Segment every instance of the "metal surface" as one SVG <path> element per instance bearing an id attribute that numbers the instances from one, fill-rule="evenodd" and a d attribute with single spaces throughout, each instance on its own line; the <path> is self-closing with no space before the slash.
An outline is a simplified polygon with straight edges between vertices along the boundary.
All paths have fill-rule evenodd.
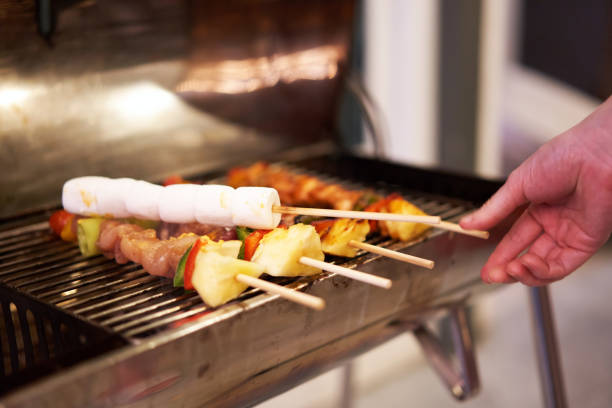
<path id="1" fill-rule="evenodd" d="M 37 237 L 41 240 L 31 251 L 23 246 L 17 260 L 5 260 L 7 267 L 0 275 L 5 285 L 38 295 L 68 313 L 117 333 L 133 344 L 57 373 L 35 384 L 19 389 L 0 400 L 6 407 L 29 406 L 51 406 L 60 402 L 66 406 L 116 405 L 123 404 L 168 406 L 180 402 L 185 406 L 234 406 L 264 400 L 407 329 L 396 322 L 417 321 L 423 312 L 455 302 L 483 287 L 477 273 L 479 265 L 503 231 L 497 229 L 489 241 L 437 231 L 414 243 L 380 242 L 394 249 L 409 250 L 411 254 L 436 260 L 436 269 L 432 271 L 372 255 L 362 255 L 343 264 L 390 278 L 394 281 L 393 289 L 387 291 L 328 274 L 288 281 L 287 285 L 324 298 L 328 306 L 325 312 L 315 312 L 273 296 L 254 291 L 216 310 L 207 309 L 196 297 L 174 292 L 169 282 L 148 276 L 136 266 L 120 266 L 98 257 L 85 261 L 56 241 L 45 241 L 46 226 L 19 225 L 22 235 L 9 230 L 0 235 L 12 248 Z M 453 219 L 464 213 L 471 206 L 468 202 L 437 195 L 443 184 L 461 185 L 460 179 L 429 173 L 426 190 L 419 192 L 402 191 L 429 212 Z M 395 173 L 396 165 L 347 157 L 324 157 L 299 163 L 309 169 L 321 163 L 334 163 L 347 172 L 347 163 L 376 174 L 378 180 Z M 402 177 L 422 177 L 422 171 L 402 167 Z M 397 187 L 378 184 L 379 189 Z M 330 170 L 332 176 L 343 176 Z M 41 249 L 46 256 L 36 255 Z"/>
<path id="2" fill-rule="evenodd" d="M 90 174 L 159 180 L 172 173 L 190 175 L 257 157 L 262 158 L 290 147 L 330 138 L 336 104 L 343 78 L 352 30 L 354 0 L 233 0 L 187 1 L 143 0 L 69 1 L 0 0 L 0 189 L 0 217 L 58 201 L 62 183 L 68 178 Z"/>
<path id="3" fill-rule="evenodd" d="M 109 351 L 126 344 L 120 337 L 100 327 L 67 314 L 35 298 L 0 284 L 0 395 L 34 380 L 42 376 Z"/>
<path id="4" fill-rule="evenodd" d="M 345 156 L 310 157 L 315 150 L 330 151 L 330 144 L 314 145 L 314 141 L 331 139 L 335 110 L 345 71 L 353 24 L 354 0 L 215 0 L 203 2 L 154 0 L 118 1 L 28 0 L 19 2 L 0 0 L 0 201 L 0 289 L 9 303 L 2 303 L 1 364 L 3 391 L 1 407 L 102 406 L 248 406 L 289 388 L 413 327 L 424 312 L 453 304 L 483 287 L 476 271 L 504 229 L 497 229 L 489 242 L 444 232 L 433 232 L 417 242 L 400 243 L 380 238 L 376 243 L 437 261 L 435 272 L 369 254 L 338 263 L 394 279 L 393 289 L 386 291 L 328 274 L 307 278 L 279 280 L 282 284 L 323 297 L 329 308 L 322 314 L 252 289 L 226 306 L 211 310 L 195 295 L 173 288 L 169 280 L 150 276 L 135 264 L 118 265 L 101 257 L 83 259 L 76 248 L 51 237 L 45 222 L 58 201 L 62 183 L 70 177 L 90 174 L 158 180 L 173 173 L 210 179 L 237 162 L 269 158 L 282 151 L 283 159 L 335 180 L 385 191 L 399 190 L 425 210 L 452 220 L 492 194 L 497 184 Z M 363 89 L 350 82 L 373 129 L 380 129 L 374 108 Z"/>
<path id="5" fill-rule="evenodd" d="M 529 289 L 530 295 L 532 318 L 535 342 L 544 406 L 551 408 L 562 408 L 567 407 L 567 401 L 563 381 L 563 377 L 560 358 L 559 354 L 551 302 L 547 286 L 543 286 Z"/>
<path id="6" fill-rule="evenodd" d="M 353 94 L 361 110 L 365 125 L 367 126 L 372 142 L 375 157 L 382 159 L 385 148 L 388 131 L 385 126 L 380 109 L 367 90 L 362 80 L 354 74 L 348 78 L 346 82 L 348 90 Z"/>
<path id="7" fill-rule="evenodd" d="M 414 334 L 424 352 L 427 359 L 453 396 L 460 401 L 474 396 L 480 390 L 480 383 L 477 369 L 473 342 L 468 323 L 464 304 L 461 302 L 447 307 L 450 319 L 454 352 L 459 364 L 456 364 L 449 354 L 445 351 L 436 337 L 428 328 L 422 325 L 414 329 Z"/>

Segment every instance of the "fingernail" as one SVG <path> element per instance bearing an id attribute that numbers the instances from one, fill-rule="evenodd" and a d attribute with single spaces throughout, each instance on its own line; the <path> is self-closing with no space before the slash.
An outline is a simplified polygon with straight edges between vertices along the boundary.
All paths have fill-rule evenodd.
<path id="1" fill-rule="evenodd" d="M 504 268 L 500 266 L 496 266 L 489 271 L 489 280 L 492 282 L 499 282 L 503 281 L 505 275 Z"/>
<path id="2" fill-rule="evenodd" d="M 474 218 L 473 215 L 468 215 L 464 217 L 460 220 L 460 223 L 468 223 L 472 222 L 473 218 Z"/>
<path id="3" fill-rule="evenodd" d="M 490 275 L 490 272 L 483 269 L 481 272 L 482 279 L 485 283 L 489 284 L 493 283 L 491 281 Z"/>

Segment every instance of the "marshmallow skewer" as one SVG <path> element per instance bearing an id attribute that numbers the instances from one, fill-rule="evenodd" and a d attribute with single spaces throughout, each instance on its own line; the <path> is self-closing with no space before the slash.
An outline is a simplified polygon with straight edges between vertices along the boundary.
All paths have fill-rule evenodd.
<path id="1" fill-rule="evenodd" d="M 485 231 L 467 231 L 454 224 L 443 221 L 437 216 L 367 212 L 281 206 L 278 193 L 274 188 L 260 187 L 241 187 L 234 189 L 228 186 L 218 185 L 177 184 L 164 187 L 146 182 L 127 178 L 114 179 L 90 176 L 75 178 L 68 181 L 63 186 L 62 200 L 65 210 L 80 215 L 119 218 L 132 217 L 176 223 L 198 222 L 204 224 L 224 226 L 241 225 L 256 229 L 273 229 L 279 225 L 282 213 L 333 217 L 422 223 L 445 229 L 486 239 L 489 233 Z"/>
<path id="2" fill-rule="evenodd" d="M 71 213 L 89 216 L 104 216 L 116 218 L 131 217 L 177 223 L 200 222 L 198 223 L 225 226 L 239 225 L 257 229 L 273 229 L 279 225 L 282 213 L 329 216 L 335 217 L 418 222 L 433 224 L 440 224 L 440 217 L 407 215 L 370 212 L 285 207 L 281 206 L 278 193 L 275 189 L 264 187 L 241 187 L 234 189 L 228 186 L 214 185 L 179 184 L 164 187 L 127 178 L 115 179 L 100 177 L 80 177 L 68 181 L 64 184 L 62 198 L 64 208 Z"/>
<path id="3" fill-rule="evenodd" d="M 275 189 L 262 187 L 241 187 L 237 189 L 228 186 L 218 185 L 177 184 L 164 187 L 146 182 L 127 178 L 113 179 L 92 176 L 75 178 L 68 181 L 63 185 L 62 202 L 65 210 L 78 215 L 118 218 L 136 217 L 142 219 L 179 223 L 198 222 L 204 224 L 223 226 L 241 225 L 256 229 L 272 229 L 278 226 L 282 216 L 272 211 L 273 206 L 280 206 L 279 194 Z"/>

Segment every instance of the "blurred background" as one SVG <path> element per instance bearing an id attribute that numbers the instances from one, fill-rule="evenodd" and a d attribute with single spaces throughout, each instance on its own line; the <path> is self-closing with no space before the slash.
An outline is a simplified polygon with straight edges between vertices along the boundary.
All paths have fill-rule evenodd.
<path id="1" fill-rule="evenodd" d="M 578 123 L 612 93 L 612 3 L 606 0 L 548 0 L 532 1 L 510 0 L 363 0 L 360 4 L 361 17 L 354 63 L 383 116 L 384 156 L 390 160 L 424 166 L 433 166 L 494 178 L 505 177 L 543 143 Z M 478 397 L 459 404 L 448 394 L 426 362 L 412 336 L 404 335 L 354 360 L 346 368 L 340 368 L 259 406 L 263 407 L 405 407 L 432 407 L 451 406 L 482 407 L 543 406 L 531 327 L 527 288 L 513 285 L 475 299 L 473 313 L 479 366 L 483 388 Z M 608 294 L 611 287 L 612 246 L 608 244 L 600 253 L 570 277 L 551 286 L 560 346 L 562 366 L 569 406 L 594 407 L 611 406 L 612 326 Z M 350 144 L 360 151 L 373 152 L 367 127 L 360 127 L 360 117 L 349 110 L 343 124 Z"/>
<path id="2" fill-rule="evenodd" d="M 492 177 L 504 176 L 544 142 L 577 123 L 612 93 L 611 3 L 604 0 L 589 1 L 588 5 L 572 0 L 534 2 L 515 0 L 366 1 L 361 2 L 361 30 L 357 39 L 362 41 L 363 51 L 356 63 L 385 120 L 385 155 L 393 160 L 424 165 L 440 165 L 447 168 Z"/>

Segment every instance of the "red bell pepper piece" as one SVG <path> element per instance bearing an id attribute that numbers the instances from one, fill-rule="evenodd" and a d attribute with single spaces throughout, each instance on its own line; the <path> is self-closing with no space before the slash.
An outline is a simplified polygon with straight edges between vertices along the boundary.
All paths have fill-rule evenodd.
<path id="1" fill-rule="evenodd" d="M 363 211 L 372 212 L 385 212 L 387 209 L 387 207 L 392 200 L 399 198 L 401 198 L 401 195 L 397 193 L 393 193 L 388 196 L 366 207 Z M 374 220 L 370 220 L 370 231 L 373 232 L 378 230 L 378 222 Z"/>
<path id="2" fill-rule="evenodd" d="M 315 229 L 318 234 L 321 235 L 325 232 L 331 228 L 336 221 L 336 219 L 331 219 L 329 220 L 325 220 L 313 221 L 311 224 Z"/>
<path id="3" fill-rule="evenodd" d="M 259 243 L 266 233 L 271 230 L 255 230 L 245 238 L 244 245 L 245 243 L 244 258 L 245 260 L 250 261 L 256 250 L 259 244 Z"/>
<path id="4" fill-rule="evenodd" d="M 202 245 L 202 240 L 198 239 L 194 244 L 188 256 L 185 264 L 184 277 L 184 288 L 187 290 L 192 290 L 194 289 L 192 281 L 193 273 L 195 268 L 195 264 L 197 256 Z"/>

